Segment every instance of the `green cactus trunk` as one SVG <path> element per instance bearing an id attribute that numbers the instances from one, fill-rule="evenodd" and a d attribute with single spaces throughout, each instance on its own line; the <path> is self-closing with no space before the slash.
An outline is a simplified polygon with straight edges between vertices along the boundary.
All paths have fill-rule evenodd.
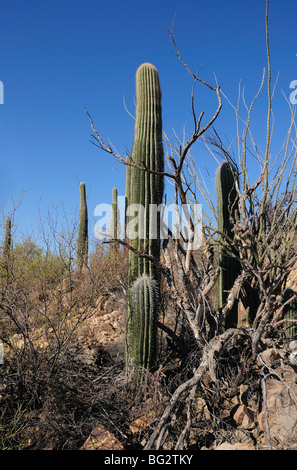
<path id="1" fill-rule="evenodd" d="M 236 216 L 238 212 L 237 195 L 235 184 L 236 180 L 235 172 L 233 166 L 228 162 L 223 162 L 218 169 L 216 177 L 217 198 L 218 208 L 218 230 L 233 240 L 233 234 L 232 230 Z M 220 310 L 225 304 L 236 279 L 240 273 L 240 266 L 239 261 L 235 258 L 236 254 L 232 246 L 227 249 L 222 246 L 224 239 L 224 235 L 219 235 L 219 244 L 216 256 L 217 256 L 216 264 L 221 268 L 219 278 L 216 287 L 216 297 L 215 306 L 216 310 Z M 233 306 L 222 325 L 224 330 L 237 327 L 238 319 L 238 301 L 235 301 Z"/>
<path id="2" fill-rule="evenodd" d="M 156 349 L 156 331 L 155 312 L 157 311 L 158 289 L 158 282 L 145 274 L 134 281 L 130 291 L 130 305 L 131 313 L 130 322 L 127 339 L 129 346 L 129 372 L 134 381 L 135 387 L 138 388 L 143 382 L 145 371 L 149 369 L 153 364 L 153 360 Z"/>
<path id="3" fill-rule="evenodd" d="M 162 172 L 164 168 L 164 161 L 162 141 L 162 123 L 161 92 L 157 70 L 152 64 L 142 64 L 136 72 L 136 114 L 134 138 L 131 158 L 133 163 L 153 171 Z M 160 251 L 160 239 L 158 231 L 154 235 L 151 220 L 151 213 L 152 205 L 158 205 L 162 203 L 163 195 L 163 176 L 156 175 L 130 166 L 127 170 L 127 189 L 126 193 L 128 206 L 132 204 L 139 204 L 145 211 L 140 215 L 138 230 L 140 235 L 131 241 L 132 246 L 139 251 L 143 251 L 158 258 Z M 152 263 L 131 253 L 130 260 L 129 280 L 131 285 L 136 278 L 144 273 L 154 277 L 154 271 Z M 131 240 L 131 236 L 127 232 L 127 237 Z"/>
<path id="4" fill-rule="evenodd" d="M 285 335 L 287 339 L 295 339 L 297 334 L 297 299 L 294 299 L 286 305 L 285 305 L 283 313 L 283 317 L 286 321 L 284 323 Z M 282 300 L 284 304 L 292 297 L 297 294 L 291 289 L 286 289 L 282 294 Z"/>
<path id="5" fill-rule="evenodd" d="M 87 266 L 88 262 L 88 214 L 86 198 L 86 192 L 85 183 L 81 182 L 80 185 L 80 204 L 79 223 L 77 243 L 77 268 L 80 273 L 83 267 L 83 266 Z"/>
<path id="6" fill-rule="evenodd" d="M 158 73 L 155 67 L 150 64 L 142 64 L 136 72 L 136 112 L 135 129 L 131 160 L 135 164 L 152 171 L 159 172 L 164 172 L 164 159 L 162 141 L 162 121 L 161 94 Z M 155 225 L 152 218 L 153 208 L 161 204 L 163 196 L 163 176 L 146 171 L 130 166 L 127 170 L 126 192 L 127 204 L 127 209 L 131 210 L 131 205 L 136 204 L 143 209 L 138 213 L 137 236 L 131 229 L 131 222 L 136 214 L 130 213 L 126 218 L 126 240 L 134 249 L 147 255 L 151 255 L 158 261 L 160 254 L 160 221 Z M 144 310 L 133 302 L 129 293 L 128 298 L 127 347 L 127 364 L 130 368 L 133 364 L 140 367 L 148 368 L 152 365 L 155 339 L 155 326 L 158 314 L 156 302 L 149 301 L 149 313 L 144 313 Z M 129 263 L 128 282 L 130 290 L 138 278 L 144 275 L 151 279 L 156 281 L 156 290 L 158 290 L 159 274 L 154 263 L 147 259 L 129 251 Z M 149 316 L 149 320 L 139 321 L 141 312 Z M 151 328 L 144 328 L 148 323 Z M 145 298 L 149 298 L 148 294 Z M 144 355 L 141 351 L 145 351 Z"/>

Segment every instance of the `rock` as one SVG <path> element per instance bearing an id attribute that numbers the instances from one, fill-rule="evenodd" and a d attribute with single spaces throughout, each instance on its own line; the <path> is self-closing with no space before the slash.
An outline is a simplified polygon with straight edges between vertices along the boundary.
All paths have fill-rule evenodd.
<path id="1" fill-rule="evenodd" d="M 198 397 L 197 396 L 196 401 L 194 404 L 194 411 L 197 416 L 198 414 L 200 418 L 198 419 L 203 420 L 210 420 L 211 418 L 207 405 L 205 401 L 202 397 Z"/>
<path id="2" fill-rule="evenodd" d="M 123 446 L 112 433 L 107 430 L 102 426 L 98 426 L 93 430 L 88 438 L 84 444 L 81 450 L 124 450 Z"/>
<path id="3" fill-rule="evenodd" d="M 294 340 L 289 343 L 289 347 L 290 351 L 294 351 L 297 350 L 297 340 Z"/>
<path id="4" fill-rule="evenodd" d="M 129 428 L 132 433 L 135 434 L 136 434 L 142 431 L 146 428 L 147 428 L 150 423 L 154 420 L 155 414 L 154 412 L 151 412 L 144 416 L 142 416 L 136 419 L 131 423 L 129 424 Z"/>
<path id="5" fill-rule="evenodd" d="M 256 450 L 254 445 L 243 443 L 232 443 L 224 442 L 213 449 L 215 450 L 232 450 L 236 451 L 241 450 Z"/>
<path id="6" fill-rule="evenodd" d="M 239 387 L 239 398 L 240 402 L 246 405 L 247 405 L 247 401 L 248 387 L 249 389 L 248 385 L 242 384 Z"/>
<path id="7" fill-rule="evenodd" d="M 289 356 L 289 360 L 292 365 L 295 366 L 297 365 L 297 350 L 294 350 Z"/>
<path id="8" fill-rule="evenodd" d="M 234 435 L 236 439 L 237 439 L 239 443 L 249 444 L 250 445 L 254 445 L 255 440 L 254 439 L 250 433 L 245 430 L 241 429 L 237 429 L 234 431 Z"/>
<path id="9" fill-rule="evenodd" d="M 94 364 L 96 359 L 97 353 L 95 350 L 85 350 L 76 355 L 76 359 L 87 365 L 91 365 Z"/>
<path id="10" fill-rule="evenodd" d="M 112 335 L 114 332 L 115 331 L 113 327 L 110 323 L 106 323 L 101 326 L 101 333 L 102 331 L 104 332 L 108 334 L 108 335 Z"/>
<path id="11" fill-rule="evenodd" d="M 285 366 L 275 370 L 280 378 L 274 377 L 266 378 L 266 390 L 267 398 L 268 422 L 271 440 L 271 445 L 279 447 L 293 445 L 297 440 L 297 395 L 296 374 L 293 368 L 289 366 Z M 265 415 L 265 409 L 264 404 L 262 410 L 258 417 L 258 423 L 260 430 L 267 434 Z"/>
<path id="12" fill-rule="evenodd" d="M 264 364 L 268 365 L 266 366 L 271 366 L 275 361 L 281 357 L 277 349 L 275 348 L 268 348 L 259 354 L 260 357 L 257 359 L 257 363 L 259 367 L 263 367 Z"/>
<path id="13" fill-rule="evenodd" d="M 238 430 L 239 429 L 246 429 L 244 430 L 252 429 L 255 427 L 254 416 L 254 414 L 252 410 L 246 406 L 242 404 L 237 407 L 237 408 L 233 416 L 233 418 L 236 424 Z"/>
<path id="14" fill-rule="evenodd" d="M 289 360 L 292 365 L 295 366 L 297 365 L 297 342 L 296 340 L 292 340 L 289 345 L 289 349 L 291 352 L 289 356 Z"/>
<path id="15" fill-rule="evenodd" d="M 253 413 L 257 413 L 259 409 L 259 405 L 260 395 L 258 390 L 256 389 L 251 388 L 247 385 L 246 384 L 242 384 L 239 388 L 239 404 L 242 404 L 247 406 Z"/>
<path id="16" fill-rule="evenodd" d="M 286 282 L 286 288 L 291 288 L 289 289 L 296 290 L 297 288 L 297 263 L 295 263 L 295 264 L 290 271 L 289 274 L 288 278 Z"/>

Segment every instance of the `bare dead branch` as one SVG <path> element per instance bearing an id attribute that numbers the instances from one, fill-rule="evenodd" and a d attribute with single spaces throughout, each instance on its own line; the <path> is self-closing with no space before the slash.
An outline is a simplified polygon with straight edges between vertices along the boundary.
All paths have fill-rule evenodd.
<path id="1" fill-rule="evenodd" d="M 154 445 L 159 436 L 163 431 L 164 427 L 168 425 L 168 421 L 170 420 L 170 416 L 177 404 L 180 398 L 183 394 L 197 385 L 202 378 L 206 371 L 209 371 L 212 381 L 216 382 L 215 364 L 217 359 L 220 355 L 228 340 L 235 336 L 242 334 L 249 334 L 248 330 L 235 329 L 229 329 L 224 333 L 214 338 L 204 347 L 203 354 L 199 367 L 194 371 L 193 375 L 190 379 L 183 383 L 176 389 L 171 398 L 160 419 L 158 424 L 153 432 L 143 450 L 150 450 L 154 448 Z"/>

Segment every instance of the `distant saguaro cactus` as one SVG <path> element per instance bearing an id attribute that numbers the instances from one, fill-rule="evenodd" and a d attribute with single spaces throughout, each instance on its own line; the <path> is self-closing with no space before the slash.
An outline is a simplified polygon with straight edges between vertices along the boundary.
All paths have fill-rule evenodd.
<path id="1" fill-rule="evenodd" d="M 239 261 L 231 254 L 236 255 L 232 246 L 232 241 L 234 236 L 232 230 L 238 208 L 237 197 L 237 193 L 235 185 L 236 179 L 235 168 L 228 162 L 223 162 L 218 168 L 216 176 L 217 199 L 218 213 L 218 231 L 224 235 L 219 235 L 219 246 L 217 252 L 217 264 L 220 268 L 220 273 L 216 288 L 216 309 L 221 309 L 225 304 L 230 291 L 234 283 L 240 272 L 240 266 Z M 235 301 L 233 307 L 229 312 L 223 325 L 223 329 L 234 328 L 237 326 L 238 318 L 238 302 Z M 230 244 L 228 248 L 223 246 L 226 242 L 225 236 L 229 238 Z"/>
<path id="2" fill-rule="evenodd" d="M 9 216 L 5 221 L 5 233 L 3 247 L 3 254 L 4 258 L 7 258 L 9 255 L 11 248 L 11 219 Z"/>
<path id="3" fill-rule="evenodd" d="M 118 199 L 118 195 L 117 188 L 113 188 L 112 193 L 111 215 L 111 238 L 112 240 L 116 240 L 118 239 L 119 229 L 119 218 Z M 112 244 L 112 248 L 116 251 L 118 250 L 119 246 L 120 245 L 116 242 Z"/>
<path id="4" fill-rule="evenodd" d="M 86 192 L 85 183 L 81 181 L 80 186 L 80 205 L 79 222 L 77 244 L 77 268 L 80 272 L 84 265 L 87 265 L 88 259 L 88 214 L 86 198 Z"/>
<path id="5" fill-rule="evenodd" d="M 153 256 L 156 261 L 160 258 L 160 225 L 153 223 L 152 209 L 163 202 L 163 183 L 164 159 L 162 140 L 162 122 L 161 91 L 157 69 L 151 64 L 145 63 L 140 66 L 136 73 L 136 113 L 134 138 L 131 161 L 145 170 L 131 166 L 127 167 L 126 194 L 127 202 L 126 231 L 126 239 L 135 250 L 144 254 Z M 129 265 L 128 280 L 130 291 L 128 302 L 127 342 L 127 363 L 130 368 L 134 366 L 149 368 L 153 361 L 156 332 L 156 325 L 158 306 L 155 300 L 158 289 L 158 274 L 155 263 L 144 257 L 139 257 L 134 251 L 129 251 Z M 129 229 L 129 218 L 134 215 L 135 204 L 141 209 L 138 213 L 138 233 L 136 238 Z M 146 295 L 137 296 L 138 302 L 134 302 L 135 280 L 137 288 L 145 289 Z M 150 287 L 154 281 L 154 290 Z M 142 282 L 137 282 L 140 277 Z M 145 316 L 145 321 L 141 316 Z"/>
<path id="6" fill-rule="evenodd" d="M 3 247 L 3 267 L 6 274 L 5 273 L 7 280 L 9 276 L 9 271 L 10 267 L 9 267 L 11 248 L 11 219 L 9 216 L 5 221 L 5 231 Z"/>

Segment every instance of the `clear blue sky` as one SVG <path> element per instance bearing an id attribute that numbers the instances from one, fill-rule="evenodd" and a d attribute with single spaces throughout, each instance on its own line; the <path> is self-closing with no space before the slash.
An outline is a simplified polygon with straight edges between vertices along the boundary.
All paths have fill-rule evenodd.
<path id="1" fill-rule="evenodd" d="M 97 204 L 111 202 L 112 187 L 117 186 L 119 194 L 125 193 L 125 168 L 90 143 L 91 127 L 84 110 L 85 105 L 93 118 L 95 126 L 104 139 L 109 139 L 121 155 L 132 148 L 134 122 L 125 109 L 123 98 L 129 111 L 134 115 L 135 83 L 135 71 L 142 62 L 151 62 L 158 68 L 162 89 L 163 127 L 170 136 L 173 128 L 181 137 L 184 124 L 188 133 L 192 131 L 191 104 L 191 78 L 172 53 L 168 31 L 174 18 L 176 40 L 185 60 L 194 71 L 202 64 L 201 76 L 214 84 L 214 72 L 224 92 L 236 103 L 239 80 L 245 85 L 247 101 L 251 100 L 258 88 L 266 61 L 265 34 L 265 0 L 125 0 L 10 0 L 1 4 L 0 19 L 0 80 L 4 85 L 4 104 L 0 104 L 0 208 L 7 214 L 11 209 L 11 197 L 18 199 L 23 190 L 29 190 L 16 215 L 19 231 L 29 231 L 36 226 L 37 208 L 42 197 L 41 211 L 63 202 L 66 212 L 79 205 L 79 182 L 84 181 L 89 195 L 88 203 L 90 220 Z M 280 135 L 287 127 L 288 109 L 281 92 L 290 95 L 289 83 L 297 78 L 297 0 L 270 0 L 270 42 L 273 72 L 273 79 L 280 73 L 275 99 Z M 230 141 L 235 134 L 235 121 L 225 100 L 216 128 Z M 206 118 L 213 114 L 215 103 L 202 88 L 197 90 L 197 111 L 204 109 Z M 265 137 L 265 107 L 260 106 L 255 113 L 255 123 L 260 139 Z M 204 161 L 198 144 L 192 151 L 198 163 L 207 165 L 211 174 L 215 172 L 215 162 Z"/>

